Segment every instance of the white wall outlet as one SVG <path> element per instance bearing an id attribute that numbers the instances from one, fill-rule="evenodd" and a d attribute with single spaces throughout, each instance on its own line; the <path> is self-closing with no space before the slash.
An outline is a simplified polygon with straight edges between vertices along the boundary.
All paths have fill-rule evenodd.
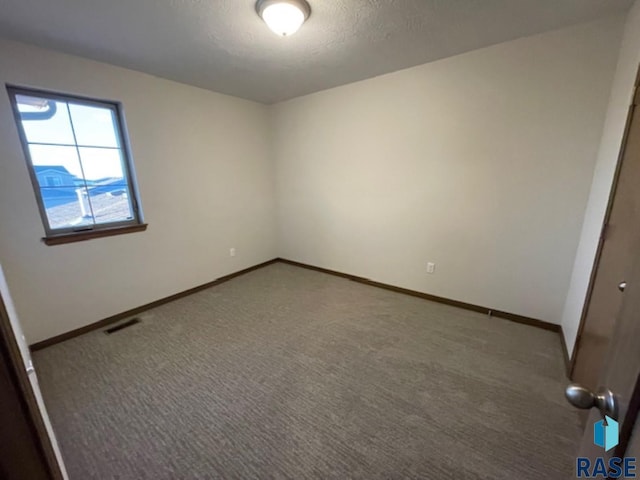
<path id="1" fill-rule="evenodd" d="M 230 256 L 231 257 L 235 257 L 236 255 L 236 249 L 234 248 L 230 248 L 229 252 Z"/>
<path id="2" fill-rule="evenodd" d="M 430 262 L 428 263 L 427 264 L 427 273 L 429 274 L 433 274 L 435 271 L 435 263 Z"/>

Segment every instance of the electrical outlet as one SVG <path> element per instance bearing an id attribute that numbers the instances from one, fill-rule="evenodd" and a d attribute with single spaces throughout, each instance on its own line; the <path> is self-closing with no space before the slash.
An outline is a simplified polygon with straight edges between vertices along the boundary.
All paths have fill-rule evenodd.
<path id="1" fill-rule="evenodd" d="M 427 264 L 427 273 L 429 274 L 433 274 L 435 271 L 435 263 L 430 262 L 428 263 Z"/>
<path id="2" fill-rule="evenodd" d="M 236 255 L 236 249 L 234 248 L 230 248 L 229 252 L 230 256 L 231 257 L 235 257 Z"/>

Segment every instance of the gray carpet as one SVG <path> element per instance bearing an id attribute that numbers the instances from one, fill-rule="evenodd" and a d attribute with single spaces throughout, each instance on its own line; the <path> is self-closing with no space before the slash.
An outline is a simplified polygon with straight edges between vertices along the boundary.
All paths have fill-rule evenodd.
<path id="1" fill-rule="evenodd" d="M 143 314 L 143 322 L 112 335 L 94 332 L 35 353 L 35 361 L 45 398 L 72 480 L 103 479 L 250 479 L 254 478 L 323 479 L 564 479 L 571 477 L 580 430 L 578 415 L 565 403 L 562 352 L 557 334 L 379 289 L 285 264 L 275 264 Z"/>

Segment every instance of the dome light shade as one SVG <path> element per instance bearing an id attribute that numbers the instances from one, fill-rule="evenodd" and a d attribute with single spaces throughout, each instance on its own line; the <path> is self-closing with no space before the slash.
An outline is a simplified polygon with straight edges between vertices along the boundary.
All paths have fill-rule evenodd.
<path id="1" fill-rule="evenodd" d="M 297 32 L 302 25 L 310 15 L 311 11 L 309 4 L 304 0 L 259 0 L 256 4 L 256 10 L 258 14 L 265 22 L 270 29 L 275 33 L 282 36 L 289 36 Z"/>

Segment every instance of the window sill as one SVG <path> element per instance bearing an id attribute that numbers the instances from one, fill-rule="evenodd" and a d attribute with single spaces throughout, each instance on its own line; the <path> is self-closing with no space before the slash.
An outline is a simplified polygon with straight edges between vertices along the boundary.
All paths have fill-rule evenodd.
<path id="1" fill-rule="evenodd" d="M 148 225 L 146 224 L 137 224 L 110 228 L 62 234 L 43 238 L 44 243 L 49 246 L 71 243 L 112 236 L 145 231 Z"/>

